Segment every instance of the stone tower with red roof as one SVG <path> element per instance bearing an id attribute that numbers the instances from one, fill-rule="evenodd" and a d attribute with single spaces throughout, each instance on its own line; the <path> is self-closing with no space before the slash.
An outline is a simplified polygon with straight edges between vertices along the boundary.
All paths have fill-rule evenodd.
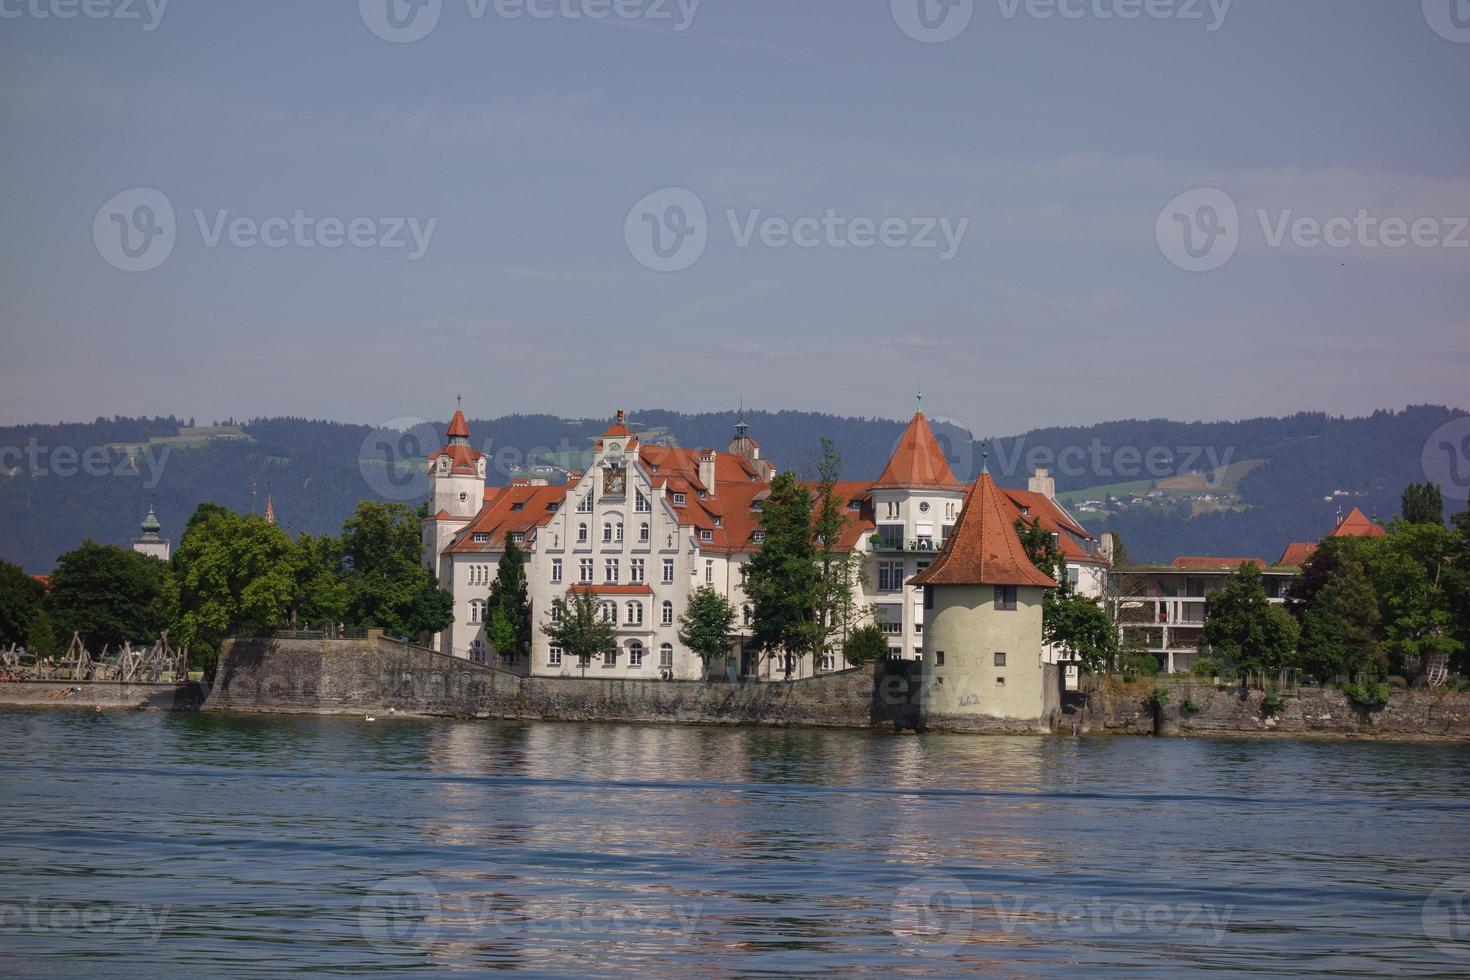
<path id="1" fill-rule="evenodd" d="M 927 724 L 943 719 L 947 724 L 991 730 L 1049 729 L 1059 710 L 1060 692 L 1056 665 L 1043 662 L 1042 598 L 1046 590 L 1057 585 L 1030 561 L 1015 528 L 1015 507 L 985 469 L 969 490 L 957 523 L 941 554 L 910 583 L 923 589 L 926 620 L 922 656 L 921 717 Z"/>
<path id="2" fill-rule="evenodd" d="M 442 587 L 453 591 L 454 582 L 444 560 L 445 550 L 485 505 L 487 470 L 485 457 L 470 445 L 470 429 L 461 408 L 457 408 L 447 430 L 445 446 L 428 456 L 429 495 L 428 514 L 423 523 L 422 543 L 425 565 L 436 575 Z"/>

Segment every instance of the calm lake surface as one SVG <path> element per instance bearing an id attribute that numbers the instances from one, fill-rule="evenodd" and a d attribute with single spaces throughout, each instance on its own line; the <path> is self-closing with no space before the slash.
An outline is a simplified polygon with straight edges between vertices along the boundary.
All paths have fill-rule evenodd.
<path id="1" fill-rule="evenodd" d="M 1329 742 L 1110 739 L 1012 739 L 744 729 L 192 715 L 0 710 L 0 974 L 63 976 L 343 973 L 518 969 L 549 975 L 1006 974 L 1240 972 L 1275 974 L 1470 974 L 1470 747 Z"/>

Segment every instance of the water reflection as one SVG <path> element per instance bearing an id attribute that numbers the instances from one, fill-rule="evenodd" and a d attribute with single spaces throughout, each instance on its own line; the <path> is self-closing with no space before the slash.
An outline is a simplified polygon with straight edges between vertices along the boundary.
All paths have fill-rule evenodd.
<path id="1" fill-rule="evenodd" d="M 0 714 L 0 816 L 8 830 L 0 861 L 0 908 L 9 909 L 3 941 L 13 961 L 52 974 L 121 967 L 177 972 L 259 968 L 262 949 L 279 971 L 515 967 L 550 973 L 643 973 L 942 972 L 1060 973 L 1083 967 L 1133 973 L 1223 970 L 1447 971 L 1462 965 L 1460 940 L 1426 933 L 1426 899 L 1470 871 L 1470 847 L 1451 829 L 1470 812 L 1470 750 L 1452 745 L 1115 739 L 995 739 L 824 731 L 329 718 L 271 718 L 23 711 Z M 86 906 L 117 911 L 111 931 L 41 928 Z"/>

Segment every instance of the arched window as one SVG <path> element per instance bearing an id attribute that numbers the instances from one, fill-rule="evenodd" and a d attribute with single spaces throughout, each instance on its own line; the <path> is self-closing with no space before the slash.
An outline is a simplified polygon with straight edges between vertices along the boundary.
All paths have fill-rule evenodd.
<path id="1" fill-rule="evenodd" d="M 601 603 L 602 616 L 605 623 L 617 624 L 617 614 L 616 603 L 612 601 L 605 601 Z"/>
<path id="2" fill-rule="evenodd" d="M 624 539 L 624 525 L 622 522 L 618 522 L 615 527 L 616 534 L 614 539 L 618 542 L 622 542 Z"/>
<path id="3" fill-rule="evenodd" d="M 629 655 L 629 666 L 633 668 L 638 668 L 643 665 L 644 647 L 640 641 L 634 640 L 628 645 Z"/>
<path id="4" fill-rule="evenodd" d="M 662 625 L 669 626 L 674 624 L 674 604 L 669 600 L 664 600 L 661 607 L 661 619 Z"/>
<path id="5" fill-rule="evenodd" d="M 577 541 L 580 543 L 586 543 L 588 539 L 588 525 L 584 522 L 579 524 Z"/>
<path id="6" fill-rule="evenodd" d="M 751 605 L 745 605 L 742 610 L 743 614 L 743 623 L 747 626 L 751 625 L 753 618 L 753 611 Z"/>
<path id="7" fill-rule="evenodd" d="M 483 600 L 476 599 L 471 601 L 469 606 L 470 616 L 470 621 L 472 624 L 484 621 L 484 616 L 487 603 Z"/>
<path id="8" fill-rule="evenodd" d="M 640 524 L 639 535 L 639 542 L 649 542 L 651 530 L 648 522 L 643 522 Z"/>
<path id="9" fill-rule="evenodd" d="M 626 622 L 630 625 L 642 625 L 643 621 L 643 608 L 641 603 L 636 601 L 628 601 L 626 608 Z"/>
<path id="10" fill-rule="evenodd" d="M 605 522 L 603 526 L 603 542 L 608 543 L 613 540 L 613 535 L 612 524 L 609 522 Z"/>

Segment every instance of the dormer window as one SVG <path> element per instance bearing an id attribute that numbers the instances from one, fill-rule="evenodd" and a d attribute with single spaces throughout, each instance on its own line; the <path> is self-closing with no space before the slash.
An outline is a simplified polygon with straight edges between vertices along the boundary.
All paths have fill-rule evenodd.
<path id="1" fill-rule="evenodd" d="M 673 493 L 673 501 L 675 506 L 681 507 L 685 506 L 687 498 L 686 493 Z"/>
<path id="2" fill-rule="evenodd" d="M 698 498 L 702 500 L 707 498 L 707 492 L 702 489 L 698 491 Z"/>
<path id="3" fill-rule="evenodd" d="M 854 512 L 860 512 L 862 507 L 862 501 L 859 499 L 853 499 L 848 502 L 848 510 Z"/>
<path id="4" fill-rule="evenodd" d="M 766 539 L 766 531 L 756 531 L 752 536 L 752 542 L 758 545 L 764 543 Z"/>
<path id="5" fill-rule="evenodd" d="M 554 513 L 559 510 L 560 504 L 559 502 L 554 501 L 547 504 L 546 510 L 550 513 Z"/>
<path id="6" fill-rule="evenodd" d="M 488 543 L 490 539 L 490 534 L 486 532 L 477 532 L 473 534 L 473 543 Z"/>
<path id="7" fill-rule="evenodd" d="M 711 542 L 713 537 L 712 530 L 708 529 L 700 529 L 699 535 L 701 542 Z"/>
<path id="8" fill-rule="evenodd" d="M 713 522 L 716 527 L 722 527 L 722 518 L 716 514 L 713 518 Z"/>
<path id="9" fill-rule="evenodd" d="M 523 502 L 517 502 L 512 504 L 511 508 L 510 508 L 512 512 L 519 512 L 524 511 L 525 506 Z"/>

